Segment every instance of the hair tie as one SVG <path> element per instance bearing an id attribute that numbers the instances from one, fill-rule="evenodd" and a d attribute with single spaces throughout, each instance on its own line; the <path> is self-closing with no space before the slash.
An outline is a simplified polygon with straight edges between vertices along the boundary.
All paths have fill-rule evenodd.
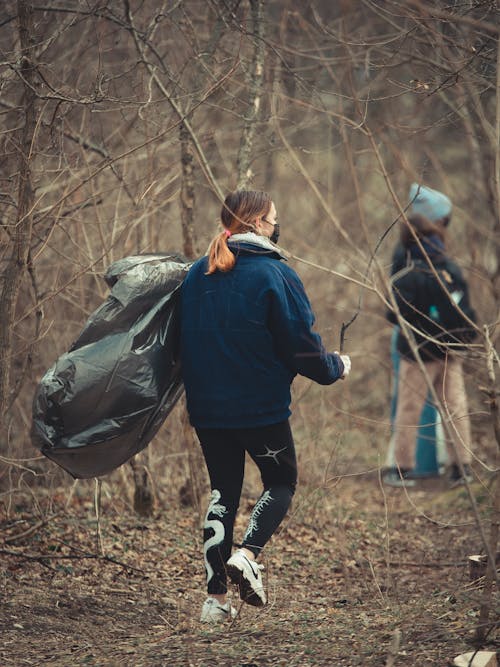
<path id="1" fill-rule="evenodd" d="M 227 238 L 228 236 L 228 239 L 231 235 L 232 234 L 230 230 L 226 229 L 225 228 L 224 232 Z"/>

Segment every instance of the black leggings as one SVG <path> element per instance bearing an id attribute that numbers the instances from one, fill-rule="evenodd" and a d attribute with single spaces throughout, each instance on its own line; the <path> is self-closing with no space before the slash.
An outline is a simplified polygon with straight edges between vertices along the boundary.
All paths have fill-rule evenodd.
<path id="1" fill-rule="evenodd" d="M 225 565 L 231 554 L 235 516 L 239 505 L 244 475 L 245 451 L 249 454 L 260 470 L 264 489 L 252 512 L 241 546 L 250 550 L 257 556 L 282 521 L 289 507 L 297 483 L 297 468 L 294 444 L 289 422 L 284 422 L 263 427 L 239 429 L 196 429 L 200 441 L 209 474 L 212 492 L 205 520 L 203 537 L 208 594 L 222 594 L 227 591 Z"/>

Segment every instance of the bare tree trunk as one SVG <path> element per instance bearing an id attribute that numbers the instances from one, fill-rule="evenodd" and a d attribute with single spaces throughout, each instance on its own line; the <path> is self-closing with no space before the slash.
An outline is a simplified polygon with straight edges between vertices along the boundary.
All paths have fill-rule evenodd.
<path id="1" fill-rule="evenodd" d="M 489 630 L 488 623 L 492 613 L 494 584 L 499 585 L 496 567 L 496 559 L 498 543 L 500 536 L 500 474 L 497 466 L 500 461 L 500 408 L 498 399 L 499 393 L 496 384 L 495 365 L 498 361 L 498 356 L 491 341 L 488 327 L 484 326 L 486 349 L 487 369 L 489 386 L 486 392 L 489 399 L 491 417 L 497 446 L 496 459 L 497 465 L 492 487 L 493 498 L 489 540 L 489 555 L 476 632 L 476 639 L 481 642 L 487 635 Z M 500 89 L 500 39 L 497 48 L 497 74 L 495 136 L 495 165 L 493 178 L 494 184 L 493 192 L 496 226 L 498 225 L 498 215 L 500 208 Z M 500 2 L 497 1 L 497 7 L 500 7 Z"/>
<path id="2" fill-rule="evenodd" d="M 13 331 L 16 306 L 22 279 L 26 272 L 32 235 L 34 195 L 32 183 L 31 166 L 36 128 L 36 95 L 34 91 L 35 67 L 34 63 L 33 12 L 31 3 L 27 0 L 17 0 L 21 55 L 19 73 L 21 82 L 24 87 L 24 97 L 22 108 L 24 115 L 24 123 L 19 142 L 19 179 L 16 224 L 10 235 L 12 250 L 2 275 L 2 286 L 0 296 L 0 364 L 0 448 L 7 449 L 7 411 L 11 382 L 11 367 L 13 347 Z"/>
<path id="3" fill-rule="evenodd" d="M 195 259 L 197 255 L 196 230 L 194 219 L 195 195 L 194 178 L 194 148 L 191 136 L 183 123 L 180 127 L 182 178 L 180 197 L 183 246 L 184 255 L 189 259 Z M 204 486 L 204 479 L 199 472 L 204 470 L 204 464 L 201 452 L 190 424 L 185 401 L 183 401 L 181 415 L 183 448 L 188 452 L 188 476 L 179 491 L 179 498 L 181 505 L 194 507 L 200 515 L 201 499 Z"/>
<path id="4" fill-rule="evenodd" d="M 181 158 L 182 168 L 181 203 L 181 218 L 183 241 L 183 251 L 188 259 L 193 259 L 197 255 L 194 219 L 195 192 L 193 180 L 194 158 L 195 151 L 204 167 L 204 171 L 218 196 L 222 200 L 223 194 L 214 177 L 191 125 L 180 105 L 176 103 L 163 83 L 146 59 L 143 46 L 138 39 L 134 27 L 133 36 L 137 51 L 140 53 L 149 72 L 156 85 L 182 121 L 180 125 Z M 141 502 L 142 497 L 151 497 L 148 486 L 150 480 L 146 474 L 138 474 L 137 464 L 133 458 L 130 464 L 134 472 L 134 508 L 140 513 L 145 507 Z M 221 19 L 218 24 L 207 53 L 212 53 L 215 49 L 217 39 L 222 32 L 223 20 Z M 183 434 L 186 440 L 186 445 L 190 451 L 195 451 L 194 435 L 183 428 Z M 134 26 L 129 0 L 123 0 L 130 26 Z M 195 476 L 195 467 L 191 465 L 190 455 L 190 480 Z M 188 423 L 187 411 L 182 418 L 184 422 Z M 153 507 L 151 502 L 150 509 L 152 514 Z M 193 494 L 196 494 L 193 484 Z"/>
<path id="5" fill-rule="evenodd" d="M 133 506 L 137 514 L 144 517 L 152 517 L 154 510 L 154 496 L 150 489 L 150 481 L 148 473 L 147 466 L 138 461 L 138 456 L 135 456 L 128 462 L 133 472 L 134 487 Z"/>
<path id="6" fill-rule="evenodd" d="M 492 487 L 493 500 L 489 539 L 489 555 L 482 594 L 478 620 L 475 636 L 476 642 L 482 643 L 490 631 L 489 621 L 492 610 L 492 598 L 495 584 L 498 580 L 496 571 L 497 565 L 496 561 L 498 542 L 500 535 L 500 474 L 497 467 L 500 462 L 500 408 L 498 400 L 499 393 L 497 387 L 494 367 L 496 355 L 488 333 L 488 328 L 484 326 L 487 349 L 487 366 L 489 385 L 485 392 L 489 400 L 490 412 L 497 446 L 496 467 Z"/>
<path id="7" fill-rule="evenodd" d="M 252 182 L 253 173 L 250 165 L 253 141 L 260 112 L 264 69 L 265 47 L 263 39 L 264 35 L 263 4 L 262 0 L 250 0 L 252 23 L 252 31 L 254 35 L 254 49 L 249 80 L 249 89 L 248 108 L 245 114 L 245 121 L 237 159 L 238 189 L 244 189 Z"/>
<path id="8" fill-rule="evenodd" d="M 181 219 L 183 242 L 183 251 L 185 256 L 189 259 L 193 259 L 197 256 L 196 239 L 194 220 L 195 193 L 193 177 L 194 165 L 194 150 L 190 134 L 183 122 L 180 127 L 181 160 L 182 168 L 182 179 L 180 196 L 181 206 Z"/>

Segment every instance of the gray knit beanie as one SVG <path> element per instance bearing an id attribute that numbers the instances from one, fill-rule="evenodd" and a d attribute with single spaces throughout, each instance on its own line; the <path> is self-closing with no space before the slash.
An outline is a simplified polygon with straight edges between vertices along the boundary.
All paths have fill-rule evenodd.
<path id="1" fill-rule="evenodd" d="M 450 215 L 452 208 L 452 204 L 449 198 L 441 192 L 416 183 L 412 183 L 409 192 L 409 198 L 411 205 L 411 212 L 417 214 L 423 215 L 433 222 Z"/>

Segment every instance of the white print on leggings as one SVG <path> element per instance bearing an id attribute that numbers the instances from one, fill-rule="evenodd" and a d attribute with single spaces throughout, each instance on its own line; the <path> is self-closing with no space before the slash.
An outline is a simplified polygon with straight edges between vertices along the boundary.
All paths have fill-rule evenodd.
<path id="1" fill-rule="evenodd" d="M 210 548 L 221 545 L 224 541 L 225 531 L 223 523 L 217 519 L 209 519 L 210 514 L 217 516 L 221 518 L 227 513 L 226 507 L 219 503 L 221 496 L 220 490 L 214 489 L 211 494 L 211 499 L 207 511 L 204 524 L 204 528 L 207 530 L 211 528 L 215 534 L 204 543 L 204 556 L 207 575 L 207 584 L 211 580 L 214 575 L 214 571 L 207 559 L 207 553 Z"/>
<path id="2" fill-rule="evenodd" d="M 280 465 L 278 458 L 277 458 L 279 454 L 287 449 L 287 447 L 277 450 L 272 450 L 267 446 L 265 446 L 266 450 L 266 454 L 256 455 L 256 456 L 260 458 L 272 458 L 278 466 L 279 465 Z"/>
<path id="3" fill-rule="evenodd" d="M 243 539 L 243 542 L 246 542 L 253 534 L 258 528 L 258 519 L 263 510 L 273 499 L 268 490 L 267 489 L 261 497 L 256 504 L 252 512 L 249 522 L 248 527 Z"/>

